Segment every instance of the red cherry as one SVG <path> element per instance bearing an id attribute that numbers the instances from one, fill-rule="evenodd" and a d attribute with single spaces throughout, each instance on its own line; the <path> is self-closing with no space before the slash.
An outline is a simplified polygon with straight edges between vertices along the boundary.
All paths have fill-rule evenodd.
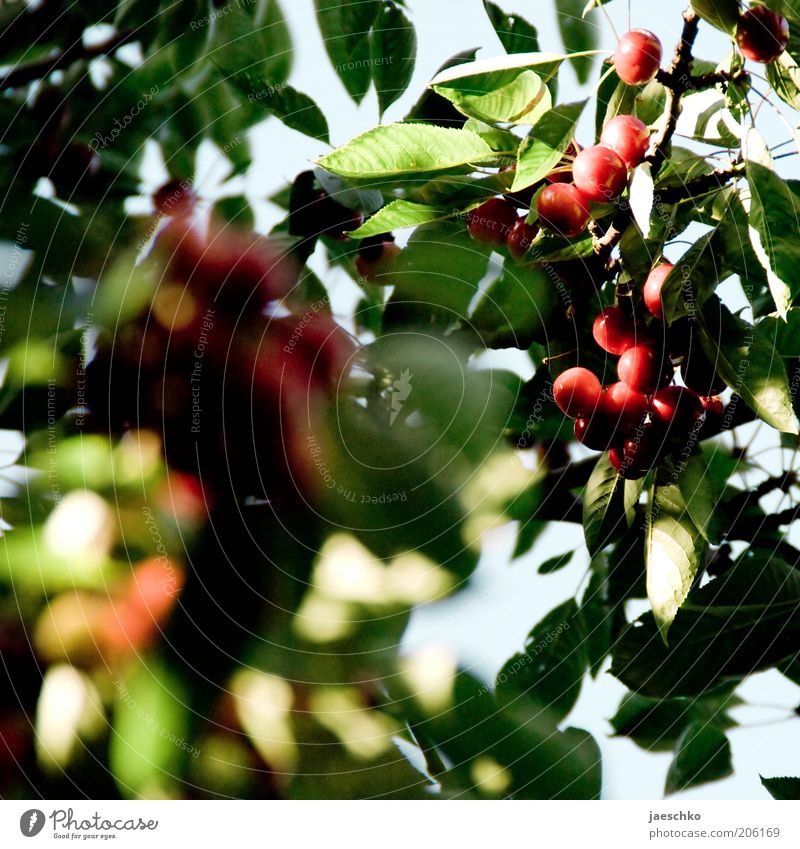
<path id="1" fill-rule="evenodd" d="M 609 459 L 614 469 L 624 478 L 630 480 L 641 479 L 647 472 L 643 470 L 636 469 L 625 463 L 624 452 L 616 446 L 609 449 Z"/>
<path id="2" fill-rule="evenodd" d="M 574 426 L 574 433 L 576 440 L 588 448 L 599 451 L 605 451 L 609 446 L 612 431 L 609 427 L 606 417 L 599 408 L 590 418 L 584 417 L 575 419 Z"/>
<path id="3" fill-rule="evenodd" d="M 649 409 L 647 397 L 643 394 L 633 389 L 624 382 L 617 382 L 607 387 L 604 396 L 603 411 L 614 428 L 627 434 L 631 432 L 640 426 Z"/>
<path id="4" fill-rule="evenodd" d="M 618 75 L 623 82 L 630 85 L 637 85 L 646 83 L 655 77 L 660 65 L 662 52 L 661 42 L 655 34 L 646 30 L 637 29 L 628 32 L 620 38 L 614 56 L 614 64 Z"/>
<path id="5" fill-rule="evenodd" d="M 389 270 L 394 259 L 401 251 L 400 247 L 395 244 L 390 234 L 384 234 L 379 240 L 363 240 L 354 264 L 359 276 L 368 281 L 372 281 L 382 276 Z"/>
<path id="6" fill-rule="evenodd" d="M 567 416 L 574 418 L 590 416 L 596 409 L 602 396 L 602 387 L 597 377 L 588 369 L 580 367 L 575 367 L 567 370 L 557 377 L 554 383 L 553 392 L 555 403 Z"/>
<path id="7" fill-rule="evenodd" d="M 177 179 L 168 182 L 160 187 L 153 195 L 153 203 L 158 213 L 162 215 L 186 215 L 190 213 L 197 202 L 197 198 L 190 185 L 187 181 Z"/>
<path id="8" fill-rule="evenodd" d="M 506 242 L 509 251 L 515 258 L 520 259 L 526 254 L 539 230 L 538 226 L 534 224 L 527 224 L 525 220 L 525 215 L 517 219 L 508 235 Z"/>
<path id="9" fill-rule="evenodd" d="M 646 394 L 650 394 L 655 391 L 664 379 L 666 370 L 663 355 L 650 345 L 636 345 L 627 349 L 620 358 L 617 369 L 620 380 L 636 391 Z"/>
<path id="10" fill-rule="evenodd" d="M 572 169 L 574 184 L 590 201 L 607 202 L 615 200 L 623 191 L 627 183 L 627 167 L 619 155 L 610 148 L 600 144 L 584 149 L 576 158 Z"/>
<path id="11" fill-rule="evenodd" d="M 504 198 L 492 198 L 467 214 L 468 230 L 474 240 L 496 246 L 503 245 L 517 220 L 516 208 Z"/>
<path id="12" fill-rule="evenodd" d="M 779 57 L 786 48 L 789 40 L 789 26 L 785 17 L 762 6 L 756 6 L 747 10 L 739 19 L 736 31 L 736 41 L 745 58 L 762 63 L 770 63 Z"/>
<path id="13" fill-rule="evenodd" d="M 681 365 L 681 375 L 686 386 L 702 396 L 712 396 L 717 395 L 725 390 L 726 384 L 716 371 L 712 364 L 701 350 L 695 349 L 688 355 Z"/>
<path id="14" fill-rule="evenodd" d="M 652 405 L 656 421 L 669 430 L 672 436 L 679 436 L 687 435 L 695 427 L 695 423 L 703 416 L 704 410 L 703 405 L 698 395 L 688 388 L 673 385 L 661 389 L 654 395 Z"/>
<path id="15" fill-rule="evenodd" d="M 541 222 L 544 227 L 567 238 L 572 238 L 580 234 L 587 226 L 589 219 L 588 201 L 581 191 L 571 184 L 556 183 L 546 186 L 540 193 L 537 200 L 537 211 Z"/>
<path id="16" fill-rule="evenodd" d="M 625 440 L 623 444 L 624 458 L 626 465 L 639 470 L 648 470 L 658 463 L 665 445 L 663 429 L 651 421 L 643 424 Z"/>
<path id="17" fill-rule="evenodd" d="M 624 353 L 629 348 L 639 344 L 649 344 L 653 341 L 651 336 L 644 327 L 638 325 L 632 315 L 624 310 L 619 306 L 611 306 L 604 309 L 595 319 L 593 326 L 593 336 L 598 345 L 607 352 L 618 356 Z"/>
<path id="18" fill-rule="evenodd" d="M 651 314 L 659 320 L 663 320 L 663 305 L 661 299 L 661 291 L 663 284 L 673 267 L 673 265 L 668 263 L 663 263 L 652 269 L 647 278 L 643 290 L 643 297 L 645 305 Z"/>
<path id="19" fill-rule="evenodd" d="M 635 168 L 644 159 L 650 143 L 650 135 L 648 127 L 639 119 L 631 115 L 618 115 L 610 120 L 605 126 L 601 135 L 600 142 L 617 153 L 629 169 Z"/>
<path id="20" fill-rule="evenodd" d="M 724 410 L 724 405 L 722 399 L 716 395 L 711 397 L 701 397 L 701 401 L 706 415 L 722 417 Z"/>

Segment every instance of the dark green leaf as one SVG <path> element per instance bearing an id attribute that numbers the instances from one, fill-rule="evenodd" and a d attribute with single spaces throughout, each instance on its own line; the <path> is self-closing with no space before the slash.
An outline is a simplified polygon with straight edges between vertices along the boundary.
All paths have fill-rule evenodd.
<path id="1" fill-rule="evenodd" d="M 692 7 L 699 16 L 724 32 L 731 34 L 735 32 L 740 13 L 738 0 L 692 0 Z"/>
<path id="2" fill-rule="evenodd" d="M 585 648 L 590 673 L 594 678 L 598 675 L 603 664 L 611 649 L 612 643 L 612 623 L 613 617 L 612 606 L 607 596 L 609 587 L 606 576 L 602 572 L 594 571 L 582 598 L 579 612 L 585 637 Z"/>
<path id="3" fill-rule="evenodd" d="M 569 54 L 592 50 L 597 46 L 598 34 L 598 27 L 593 21 L 583 17 L 585 5 L 585 0 L 557 0 L 556 4 L 559 29 L 565 50 Z M 578 81 L 582 84 L 588 81 L 592 63 L 592 56 L 578 56 L 571 59 Z"/>
<path id="4" fill-rule="evenodd" d="M 359 103 L 368 91 L 372 76 L 370 61 L 370 30 L 381 7 L 380 0 L 363 0 L 355 3 L 348 0 L 315 0 L 318 21 L 326 50 L 336 73 L 355 102 Z"/>
<path id="5" fill-rule="evenodd" d="M 773 345 L 780 356 L 788 358 L 793 357 L 800 357 L 800 308 L 792 308 L 787 313 L 785 319 L 771 315 L 764 318 L 757 324 L 758 330 L 769 343 Z"/>
<path id="6" fill-rule="evenodd" d="M 515 14 L 507 14 L 496 4 L 485 0 L 484 7 L 495 31 L 507 53 L 511 54 L 520 53 L 531 53 L 539 51 L 538 35 L 536 28 L 519 15 Z"/>
<path id="7" fill-rule="evenodd" d="M 545 177 L 558 163 L 573 137 L 576 124 L 580 117 L 587 101 L 581 101 L 556 107 L 541 117 L 519 149 L 517 166 L 512 190 L 517 191 L 532 185 Z"/>
<path id="8" fill-rule="evenodd" d="M 760 776 L 761 783 L 767 790 L 774 799 L 783 801 L 792 800 L 800 800 L 800 778 L 794 777 L 779 777 L 767 778 Z"/>
<path id="9" fill-rule="evenodd" d="M 404 93 L 412 78 L 416 60 L 417 42 L 414 27 L 396 3 L 384 2 L 375 20 L 371 40 L 371 53 L 372 75 L 378 97 L 380 115 Z"/>
<path id="10" fill-rule="evenodd" d="M 714 295 L 698 311 L 701 327 L 700 339 L 704 350 L 728 385 L 766 422 L 782 432 L 798 434 L 798 424 L 793 409 L 786 371 L 782 360 L 771 344 L 756 328 L 731 313 Z"/>
<path id="11" fill-rule="evenodd" d="M 571 710 L 578 698 L 587 664 L 582 624 L 575 599 L 570 599 L 546 615 L 531 631 L 526 640 L 524 651 L 511 657 L 498 673 L 496 688 L 497 697 L 501 704 L 512 704 L 521 698 L 531 698 L 537 703 L 548 708 L 555 721 L 561 721 Z"/>
<path id="12" fill-rule="evenodd" d="M 586 487 L 583 505 L 583 526 L 588 552 L 593 555 L 612 542 L 615 536 L 624 528 L 625 516 L 623 480 L 612 466 L 607 452 L 598 459 Z"/>
<path id="13" fill-rule="evenodd" d="M 542 563 L 537 570 L 538 574 L 551 574 L 567 566 L 576 552 L 572 551 L 550 558 Z"/>
<path id="14" fill-rule="evenodd" d="M 725 734 L 714 726 L 700 721 L 689 726 L 678 744 L 677 751 L 668 771 L 665 787 L 665 794 L 669 795 L 708 782 L 718 780 L 733 773 L 730 744 Z"/>
<path id="15" fill-rule="evenodd" d="M 661 292 L 665 318 L 669 322 L 686 315 L 694 313 L 695 309 L 709 298 L 723 277 L 721 241 L 718 230 L 715 229 L 701 236 L 674 265 L 673 269 L 664 282 Z"/>
<path id="16" fill-rule="evenodd" d="M 741 677 L 772 666 L 795 653 L 800 639 L 800 573 L 767 552 L 764 556 L 739 563 L 728 573 L 693 591 L 676 616 L 670 631 L 670 646 L 663 645 L 653 614 L 648 613 L 626 628 L 613 650 L 612 673 L 632 690 L 653 698 L 698 695 L 726 678 Z"/>
<path id="17" fill-rule="evenodd" d="M 276 116 L 289 127 L 312 137 L 329 142 L 328 124 L 325 116 L 315 102 L 307 95 L 284 83 L 274 85 L 269 81 L 251 72 L 243 72 L 232 77 L 231 81 L 249 102 Z"/>

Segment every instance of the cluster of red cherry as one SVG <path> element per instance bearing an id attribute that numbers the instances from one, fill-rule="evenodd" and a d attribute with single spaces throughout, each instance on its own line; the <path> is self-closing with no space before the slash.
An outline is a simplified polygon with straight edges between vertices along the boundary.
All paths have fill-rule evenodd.
<path id="1" fill-rule="evenodd" d="M 558 169 L 548 176 L 540 191 L 535 187 L 527 193 L 530 200 L 535 193 L 538 222 L 542 227 L 568 238 L 574 238 L 583 232 L 590 220 L 590 202 L 607 203 L 615 201 L 627 187 L 629 171 L 644 161 L 650 142 L 649 130 L 643 122 L 631 115 L 618 115 L 606 124 L 598 144 L 579 150 L 574 144 Z M 524 256 L 538 232 L 538 224 L 526 222 L 527 214 L 520 216 L 513 200 L 525 199 L 512 195 L 510 199 L 499 197 L 490 199 L 467 215 L 469 233 L 477 240 L 496 246 L 506 246 L 511 254 L 518 258 Z M 740 17 L 736 32 L 736 41 L 746 58 L 769 64 L 785 50 L 789 36 L 788 23 L 784 17 L 760 5 L 746 10 Z M 624 34 L 619 40 L 614 56 L 615 69 L 621 80 L 630 85 L 643 85 L 655 77 L 661 64 L 662 46 L 657 36 L 648 30 L 636 29 Z"/>
<path id="2" fill-rule="evenodd" d="M 575 420 L 574 431 L 577 440 L 593 450 L 608 450 L 611 463 L 623 477 L 631 479 L 642 477 L 674 448 L 693 434 L 695 439 L 703 435 L 702 431 L 714 432 L 722 421 L 723 405 L 718 395 L 726 386 L 688 331 L 688 320 L 676 324 L 669 334 L 663 322 L 661 287 L 673 266 L 663 262 L 651 271 L 644 288 L 644 304 L 652 317 L 649 324 L 637 320 L 630 311 L 619 305 L 605 308 L 594 320 L 593 338 L 606 353 L 619 357 L 617 368 L 619 381 L 604 387 L 596 375 L 586 367 L 572 367 L 558 376 L 553 385 L 554 401 L 564 413 Z M 678 364 L 684 386 L 672 383 Z"/>

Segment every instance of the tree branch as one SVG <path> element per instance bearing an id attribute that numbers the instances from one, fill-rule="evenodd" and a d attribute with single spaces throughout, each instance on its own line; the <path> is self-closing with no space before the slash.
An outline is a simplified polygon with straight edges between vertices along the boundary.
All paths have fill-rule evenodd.
<path id="1" fill-rule="evenodd" d="M 743 170 L 743 161 L 739 158 L 734 161 L 730 167 L 717 169 L 709 174 L 703 175 L 678 186 L 661 188 L 655 198 L 655 202 L 668 203 L 673 203 L 700 195 L 712 190 L 723 187 L 731 180 L 739 176 Z"/>
<path id="2" fill-rule="evenodd" d="M 681 38 L 676 48 L 670 68 L 666 71 L 659 71 L 657 78 L 667 89 L 666 107 L 667 119 L 662 129 L 653 139 L 647 161 L 651 162 L 653 179 L 654 179 L 667 157 L 667 150 L 675 131 L 682 107 L 681 98 L 690 88 L 692 80 L 690 71 L 693 60 L 693 46 L 699 29 L 699 17 L 690 7 L 683 12 L 684 24 Z"/>
<path id="3" fill-rule="evenodd" d="M 112 53 L 125 44 L 135 40 L 134 33 L 130 31 L 124 31 L 97 45 L 86 46 L 80 41 L 61 52 L 37 62 L 13 68 L 0 77 L 0 90 L 24 86 L 31 82 L 45 78 L 54 71 L 65 69 L 76 61 L 90 59 Z"/>

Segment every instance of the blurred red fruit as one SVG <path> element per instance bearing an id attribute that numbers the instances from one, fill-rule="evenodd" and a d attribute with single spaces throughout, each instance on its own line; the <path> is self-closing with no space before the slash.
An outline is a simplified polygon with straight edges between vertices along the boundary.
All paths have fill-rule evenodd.
<path id="1" fill-rule="evenodd" d="M 777 59 L 786 48 L 789 40 L 789 26 L 785 17 L 760 5 L 752 7 L 742 14 L 739 19 L 736 31 L 736 41 L 744 56 L 750 60 L 762 63 L 770 63 Z"/>

